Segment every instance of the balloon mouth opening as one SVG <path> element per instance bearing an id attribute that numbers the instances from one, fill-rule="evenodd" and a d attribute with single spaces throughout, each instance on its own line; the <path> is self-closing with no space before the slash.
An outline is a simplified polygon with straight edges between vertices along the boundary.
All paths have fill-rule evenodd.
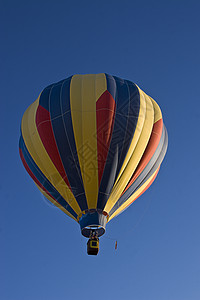
<path id="1" fill-rule="evenodd" d="M 87 213 L 83 213 L 79 219 L 79 223 L 81 228 L 81 231 L 82 235 L 89 238 L 92 235 L 94 235 L 98 237 L 102 236 L 105 232 L 105 230 L 106 224 L 108 220 L 108 216 L 105 212 L 101 211 L 102 212 L 95 210 L 90 210 L 92 211 L 87 211 Z"/>
<path id="2" fill-rule="evenodd" d="M 102 236 L 105 232 L 105 228 L 101 226 L 97 226 L 93 225 L 92 226 L 88 226 L 82 229 L 81 230 L 82 235 L 88 238 L 92 236 L 93 234 L 98 237 Z"/>

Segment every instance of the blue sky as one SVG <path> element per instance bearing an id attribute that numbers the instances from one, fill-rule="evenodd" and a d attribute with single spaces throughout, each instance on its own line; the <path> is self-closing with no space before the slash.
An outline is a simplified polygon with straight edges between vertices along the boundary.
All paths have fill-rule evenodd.
<path id="1" fill-rule="evenodd" d="M 113 299 L 160 300 L 200 300 L 200 217 L 199 185 L 200 175 L 199 148 L 199 130 L 200 110 L 199 91 L 200 67 L 199 14 L 200 6 L 199 1 L 117 1 L 12 1 L 1 0 L 0 7 L 1 46 L 0 50 L 1 66 L 1 167 L 0 192 L 1 202 L 0 237 L 1 241 L 0 296 L 2 300 L 30 300 L 99 299 L 108 298 Z M 168 151 L 158 176 L 152 187 L 126 211 L 107 225 L 107 232 L 100 242 L 100 254 L 96 257 L 89 257 L 86 253 L 86 239 L 81 236 L 78 225 L 59 210 L 47 204 L 22 166 L 18 152 L 18 143 L 20 132 L 20 121 L 25 110 L 36 98 L 43 88 L 52 83 L 77 73 L 100 73 L 106 72 L 135 82 L 158 102 L 163 112 L 164 121 L 169 135 L 169 144 Z M 118 250 L 114 251 L 114 242 L 113 238 L 118 240 Z"/>

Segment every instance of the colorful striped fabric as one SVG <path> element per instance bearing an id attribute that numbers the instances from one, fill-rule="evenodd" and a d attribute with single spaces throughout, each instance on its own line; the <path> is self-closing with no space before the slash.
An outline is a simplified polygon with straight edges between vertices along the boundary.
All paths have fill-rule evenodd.
<path id="1" fill-rule="evenodd" d="M 166 152 L 168 140 L 160 109 L 156 102 L 148 96 L 136 85 L 130 81 L 106 74 L 99 74 L 95 75 L 75 75 L 45 88 L 35 102 L 26 111 L 21 122 L 20 155 L 23 163 L 27 171 L 45 197 L 53 203 L 69 216 L 81 224 L 81 229 L 94 225 L 105 227 L 106 223 L 124 210 L 148 188 L 154 181 Z"/>

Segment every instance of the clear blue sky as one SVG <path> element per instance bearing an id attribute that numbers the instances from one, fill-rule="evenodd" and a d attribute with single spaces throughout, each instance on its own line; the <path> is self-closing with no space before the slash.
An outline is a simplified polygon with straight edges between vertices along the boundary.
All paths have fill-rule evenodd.
<path id="1" fill-rule="evenodd" d="M 1 166 L 0 193 L 1 201 L 0 238 L 1 242 L 0 273 L 0 300 L 38 300 L 93 299 L 178 300 L 200 300 L 200 203 L 199 190 L 200 180 L 199 139 L 200 103 L 199 96 L 200 62 L 199 17 L 200 5 L 199 1 L 133 1 L 129 0 L 85 1 L 16 1 L 2 0 L 0 6 L 1 45 L 0 49 L 1 71 Z M 42 89 L 49 84 L 77 73 L 99 73 L 106 72 L 135 82 L 158 102 L 163 112 L 164 121 L 169 135 L 169 148 L 158 177 L 150 189 L 127 210 L 107 225 L 106 236 L 101 238 L 100 251 L 98 257 L 89 257 L 86 253 L 86 239 L 80 235 L 79 226 L 59 210 L 48 206 L 22 165 L 18 152 L 18 141 L 20 133 L 20 121 L 25 110 L 36 98 Z M 114 251 L 114 241 L 106 237 L 118 239 L 118 250 Z"/>

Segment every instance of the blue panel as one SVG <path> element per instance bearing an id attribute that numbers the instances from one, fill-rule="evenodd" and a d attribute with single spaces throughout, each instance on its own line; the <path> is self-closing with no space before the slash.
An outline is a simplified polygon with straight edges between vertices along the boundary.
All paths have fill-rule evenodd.
<path id="1" fill-rule="evenodd" d="M 51 91 L 51 87 L 53 86 L 52 84 L 49 88 L 45 88 L 42 92 L 40 96 L 39 103 L 42 107 L 44 107 L 48 112 L 49 110 L 49 96 Z"/>
<path id="2" fill-rule="evenodd" d="M 106 75 L 108 89 L 111 89 L 112 95 L 115 95 L 116 108 L 114 126 L 107 158 L 99 190 L 98 201 L 97 207 L 103 210 L 105 206 L 115 181 L 118 175 L 129 147 L 129 146 L 134 134 L 138 118 L 140 105 L 140 100 L 138 90 L 136 86 L 132 83 L 119 78 Z M 114 86 L 116 90 L 114 92 Z M 112 83 L 115 82 L 115 85 Z"/>
<path id="3" fill-rule="evenodd" d="M 101 213 L 100 213 L 96 211 L 96 212 L 91 213 L 83 214 L 79 221 L 79 222 L 81 229 L 88 226 L 101 226 L 105 228 L 107 221 L 107 217 Z"/>
<path id="4" fill-rule="evenodd" d="M 40 96 L 39 103 L 42 107 L 44 107 L 48 112 L 49 110 L 49 99 L 52 89 L 54 86 L 62 84 L 65 81 L 63 80 L 61 81 L 60 81 L 57 83 L 52 84 L 46 87 L 42 92 Z"/>
<path id="5" fill-rule="evenodd" d="M 138 119 L 140 107 L 140 98 L 139 91 L 135 84 L 129 81 L 125 80 L 124 84 L 127 88 L 127 92 L 129 101 L 123 100 L 123 104 L 121 108 L 119 109 L 122 110 L 118 113 L 122 114 L 126 114 L 128 107 L 128 113 L 127 118 L 126 129 L 123 144 L 123 146 L 121 150 L 120 155 L 117 171 L 117 177 L 119 173 L 127 153 L 131 143 L 136 127 Z M 123 95 L 118 94 L 118 97 L 126 97 L 126 94 L 121 94 Z M 121 93 L 123 93 L 123 91 L 121 88 Z"/>
<path id="6" fill-rule="evenodd" d="M 116 99 L 116 83 L 114 77 L 110 75 L 106 74 L 105 74 L 107 82 L 107 89 L 110 94 L 111 94 L 114 100 Z"/>
<path id="7" fill-rule="evenodd" d="M 76 218 L 77 218 L 77 214 L 65 200 L 58 192 L 45 176 L 38 167 L 35 163 L 28 151 L 26 147 L 22 135 L 20 138 L 20 144 L 19 146 L 22 151 L 24 158 L 28 166 L 31 171 L 41 184 L 58 203 L 64 208 L 72 215 Z"/>
<path id="8" fill-rule="evenodd" d="M 50 97 L 50 110 L 51 122 L 57 146 L 63 165 L 73 193 L 82 211 L 88 209 L 87 202 L 83 185 L 77 152 L 74 136 L 71 116 L 70 105 L 70 84 L 71 80 L 69 78 L 59 84 L 56 84 L 52 89 Z"/>
<path id="9" fill-rule="evenodd" d="M 61 108 L 62 114 L 67 114 L 65 113 L 70 112 L 70 88 L 71 80 L 73 76 L 72 76 L 68 78 L 64 81 L 64 82 L 62 86 L 61 97 Z"/>

